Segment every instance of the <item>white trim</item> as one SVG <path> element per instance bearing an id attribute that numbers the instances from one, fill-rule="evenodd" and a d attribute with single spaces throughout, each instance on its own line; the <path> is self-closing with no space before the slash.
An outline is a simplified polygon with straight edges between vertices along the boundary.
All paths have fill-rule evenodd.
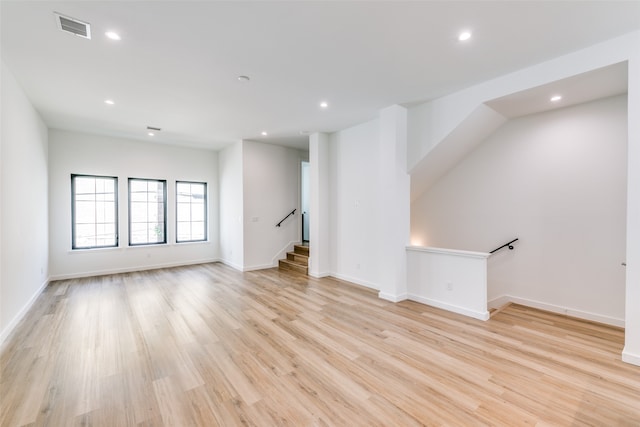
<path id="1" fill-rule="evenodd" d="M 534 308 L 581 319 L 609 325 L 624 328 L 625 326 L 625 320 L 623 319 L 599 314 L 575 309 L 568 307 L 556 305 L 534 300 L 508 295 L 504 295 L 493 299 L 488 303 L 488 307 L 493 308 L 498 308 L 510 302 Z"/>
<path id="2" fill-rule="evenodd" d="M 489 311 L 483 311 L 485 312 L 471 310 L 461 307 L 457 306 L 431 299 L 412 294 L 408 294 L 408 299 L 417 302 L 432 306 L 438 308 L 453 312 L 477 319 L 485 321 L 489 319 L 490 315 Z"/>
<path id="3" fill-rule="evenodd" d="M 396 295 L 380 291 L 378 294 L 378 298 L 382 299 L 396 303 L 402 301 L 407 300 L 408 298 L 408 294 L 404 294 Z"/>
<path id="4" fill-rule="evenodd" d="M 331 275 L 330 273 L 326 272 L 322 272 L 318 273 L 310 271 L 309 270 L 308 275 L 315 278 L 319 278 L 330 277 Z"/>
<path id="5" fill-rule="evenodd" d="M 495 298 L 489 301 L 488 300 L 487 307 L 490 308 L 499 309 L 507 304 L 512 302 L 512 301 L 509 296 L 503 295 Z"/>
<path id="6" fill-rule="evenodd" d="M 640 355 L 631 353 L 626 351 L 626 345 L 622 353 L 622 361 L 631 364 L 640 366 Z"/>
<path id="7" fill-rule="evenodd" d="M 280 249 L 272 259 L 271 261 L 272 265 L 272 267 L 277 267 L 279 259 L 287 258 L 286 257 L 286 253 L 294 250 L 294 246 L 297 245 L 301 245 L 301 241 L 295 240 L 297 241 L 291 241 L 285 245 L 282 249 Z"/>
<path id="8" fill-rule="evenodd" d="M 56 275 L 50 277 L 50 281 L 58 280 L 62 280 L 78 278 L 99 276 L 113 274 L 125 273 L 167 268 L 210 263 L 222 262 L 228 265 L 227 263 L 216 258 L 212 258 L 210 259 L 206 259 L 187 261 L 172 263 L 159 264 L 143 266 L 137 266 L 113 269 L 91 271 L 79 273 Z"/>
<path id="9" fill-rule="evenodd" d="M 0 350 L 1 350 L 6 340 L 15 328 L 31 308 L 37 299 L 48 285 L 51 279 L 46 279 L 36 291 L 22 308 L 8 324 L 0 334 Z"/>
<path id="10" fill-rule="evenodd" d="M 219 259 L 216 261 L 213 262 L 219 262 L 227 266 L 239 271 L 243 271 L 243 267 L 240 265 L 224 259 Z"/>
<path id="11" fill-rule="evenodd" d="M 491 255 L 489 253 L 461 250 L 431 247 L 415 246 L 407 246 L 406 249 L 408 251 L 421 252 L 450 255 L 466 257 L 486 259 Z"/>
<path id="12" fill-rule="evenodd" d="M 273 268 L 277 267 L 277 263 L 276 265 L 266 264 L 262 264 L 264 265 L 259 265 L 242 267 L 239 271 L 246 272 L 260 270 Z"/>
<path id="13" fill-rule="evenodd" d="M 346 281 L 379 291 L 381 289 L 376 284 L 363 280 L 352 277 L 345 275 L 334 273 L 331 274 L 331 276 L 341 280 Z"/>

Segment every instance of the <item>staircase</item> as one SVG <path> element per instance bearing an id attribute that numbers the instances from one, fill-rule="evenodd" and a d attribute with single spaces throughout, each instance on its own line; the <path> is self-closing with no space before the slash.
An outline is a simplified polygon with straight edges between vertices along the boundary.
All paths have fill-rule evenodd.
<path id="1" fill-rule="evenodd" d="M 279 269 L 299 272 L 304 274 L 308 274 L 309 247 L 304 245 L 294 245 L 294 252 L 287 252 L 287 258 L 279 260 Z"/>

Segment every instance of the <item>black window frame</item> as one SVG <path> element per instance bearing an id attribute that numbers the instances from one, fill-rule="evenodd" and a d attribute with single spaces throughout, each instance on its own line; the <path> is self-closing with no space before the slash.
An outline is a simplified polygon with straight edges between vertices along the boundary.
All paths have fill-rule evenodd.
<path id="1" fill-rule="evenodd" d="M 176 217 L 175 221 L 176 227 L 175 237 L 176 243 L 204 242 L 208 241 L 208 183 L 199 181 L 176 180 L 175 195 L 175 199 Z M 178 196 L 178 184 L 193 184 L 204 185 L 204 235 L 203 239 L 189 240 L 179 240 L 178 225 L 179 221 L 178 214 L 179 197 Z"/>
<path id="2" fill-rule="evenodd" d="M 111 176 L 87 174 L 71 174 L 71 250 L 85 250 L 109 248 L 115 248 L 119 247 L 119 231 L 118 186 L 118 176 Z M 83 178 L 106 179 L 110 179 L 114 181 L 114 215 L 115 237 L 115 243 L 112 245 L 78 246 L 76 240 L 77 234 L 76 225 L 76 178 Z M 93 223 L 98 225 L 97 221 Z"/>
<path id="3" fill-rule="evenodd" d="M 160 179 L 138 178 L 128 177 L 128 222 L 129 226 L 128 235 L 128 246 L 138 246 L 161 245 L 167 244 L 167 180 Z M 132 243 L 132 211 L 131 188 L 132 181 L 159 182 L 163 184 L 163 241 L 139 243 Z"/>

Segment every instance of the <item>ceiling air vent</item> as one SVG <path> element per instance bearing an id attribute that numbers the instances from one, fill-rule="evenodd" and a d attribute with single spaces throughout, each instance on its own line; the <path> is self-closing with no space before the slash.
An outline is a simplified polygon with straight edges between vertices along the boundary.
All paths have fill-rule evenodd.
<path id="1" fill-rule="evenodd" d="M 70 33 L 83 38 L 91 39 L 90 24 L 67 16 L 62 15 L 56 12 L 53 12 L 56 18 L 56 22 L 59 29 L 66 32 Z"/>

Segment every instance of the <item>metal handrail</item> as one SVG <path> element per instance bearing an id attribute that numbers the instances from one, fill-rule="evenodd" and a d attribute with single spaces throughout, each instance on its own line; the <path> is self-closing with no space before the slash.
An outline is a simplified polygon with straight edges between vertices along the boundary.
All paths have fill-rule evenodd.
<path id="1" fill-rule="evenodd" d="M 491 251 L 488 253 L 492 254 L 503 248 L 508 247 L 509 250 L 513 250 L 514 248 L 513 243 L 519 240 L 518 238 L 515 239 Z"/>
<path id="2" fill-rule="evenodd" d="M 294 214 L 297 209 L 293 209 L 290 213 L 285 216 L 280 222 L 276 224 L 276 227 L 280 227 L 283 222 L 290 216 L 294 215 Z"/>

